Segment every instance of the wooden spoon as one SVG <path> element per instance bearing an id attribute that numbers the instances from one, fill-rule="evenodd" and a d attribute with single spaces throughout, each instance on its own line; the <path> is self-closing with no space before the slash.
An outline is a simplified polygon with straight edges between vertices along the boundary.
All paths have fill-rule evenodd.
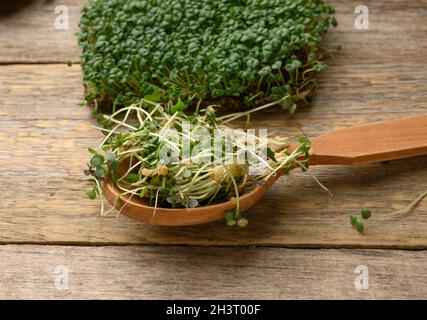
<path id="1" fill-rule="evenodd" d="M 364 125 L 340 130 L 319 136 L 311 139 L 312 145 L 310 160 L 310 165 L 347 165 L 360 164 L 392 160 L 427 154 L 427 115 L 373 124 Z M 199 224 L 224 219 L 224 212 L 235 209 L 235 203 L 228 202 L 202 207 L 177 209 L 165 208 L 154 208 L 139 198 L 122 196 L 120 204 L 115 204 L 116 209 L 133 219 L 149 224 L 168 226 L 181 226 Z M 240 197 L 240 208 L 242 212 L 248 209 L 258 202 L 268 189 L 280 175 L 270 177 L 266 184 L 257 186 L 250 192 Z M 111 204 L 115 203 L 116 196 L 120 194 L 119 190 L 109 183 L 104 183 L 104 195 Z"/>

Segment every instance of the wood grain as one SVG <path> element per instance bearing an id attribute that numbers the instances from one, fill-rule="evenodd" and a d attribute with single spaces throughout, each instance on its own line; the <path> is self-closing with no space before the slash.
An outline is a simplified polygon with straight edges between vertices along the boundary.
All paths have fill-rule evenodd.
<path id="1" fill-rule="evenodd" d="M 343 44 L 344 52 L 336 57 L 340 63 L 373 63 L 398 62 L 398 64 L 406 60 L 424 62 L 427 45 L 425 17 L 427 13 L 427 0 L 421 0 L 408 2 L 404 0 L 380 1 L 367 1 L 363 3 L 369 7 L 369 30 L 357 30 L 354 26 L 354 21 L 357 15 L 354 11 L 356 6 L 362 3 L 357 0 L 343 0 L 341 1 L 329 1 L 336 9 L 336 17 L 339 23 L 339 27 L 331 30 L 325 37 L 325 42 L 321 45 L 326 49 L 338 43 Z M 78 29 L 78 22 L 80 18 L 80 9 L 84 0 L 17 0 L 0 3 L 0 63 L 64 63 L 70 60 L 78 61 L 78 50 L 74 34 Z M 56 30 L 55 25 L 55 19 L 59 14 L 55 13 L 55 8 L 60 5 L 68 6 L 69 16 L 69 30 Z"/>
<path id="2" fill-rule="evenodd" d="M 310 164 L 315 165 L 344 165 L 376 163 L 380 162 L 407 158 L 411 157 L 427 155 L 427 114 L 424 115 L 371 124 L 356 126 L 320 135 L 312 139 L 311 146 Z"/>
<path id="3" fill-rule="evenodd" d="M 255 249 L 233 248 L 139 247 L 132 246 L 122 247 L 18 246 L 14 245 L 0 246 L 0 299 L 151 299 L 350 299 L 427 299 L 427 251 L 363 250 L 327 250 L 260 248 Z M 356 290 L 355 285 L 356 276 L 355 269 L 361 265 L 366 266 L 369 277 L 368 289 Z M 68 273 L 68 287 L 56 285 Z"/>
<path id="4" fill-rule="evenodd" d="M 80 19 L 80 9 L 85 0 L 54 0 L 50 1 L 42 0 L 16 0 L 12 1 L 0 1 L 0 63 L 65 63 L 70 60 L 73 61 L 78 61 L 78 50 L 75 34 L 78 30 L 78 23 Z M 55 25 L 55 20 L 61 18 L 64 13 L 68 13 L 68 28 L 62 30 L 62 23 Z"/>
<path id="5" fill-rule="evenodd" d="M 313 168 L 312 172 L 335 194 L 332 198 L 323 192 L 309 176 L 298 171 L 282 178 L 248 216 L 251 224 L 244 230 L 230 229 L 219 223 L 183 228 L 163 228 L 139 224 L 121 216 L 102 219 L 98 214 L 98 203 L 86 199 L 83 190 L 87 186 L 82 171 L 88 158 L 86 147 L 96 145 L 102 136 L 90 126 L 95 124 L 88 108 L 78 106 L 83 98 L 81 66 L 65 67 L 67 60 L 79 61 L 75 35 L 83 0 L 18 0 L 0 3 L 0 83 L 0 245 L 0 298 L 147 298 L 218 298 L 225 299 L 258 298 L 284 299 L 288 298 L 427 299 L 426 251 L 411 251 L 391 249 L 427 249 L 427 200 L 405 219 L 391 218 L 386 212 L 402 208 L 427 188 L 427 156 L 367 166 Z M 354 29 L 354 8 L 361 3 L 357 0 L 329 1 L 336 7 L 339 26 L 325 36 L 322 45 L 326 50 L 339 43 L 343 45 L 343 52 L 327 59 L 329 67 L 319 75 L 319 90 L 310 108 L 303 108 L 292 118 L 277 110 L 270 110 L 256 116 L 255 126 L 268 127 L 279 134 L 298 135 L 302 131 L 312 136 L 350 126 L 427 113 L 427 68 L 425 62 L 427 0 L 408 1 L 398 0 L 364 2 L 370 10 L 370 30 L 362 31 Z M 366 235 L 359 235 L 349 226 L 348 215 L 357 214 L 360 207 L 371 207 L 375 213 L 367 225 Z M 357 291 L 354 287 L 355 267 L 366 264 L 370 275 L 370 290 Z M 60 264 L 71 269 L 69 290 L 56 290 L 54 270 Z M 67 5 L 69 14 L 69 30 L 57 30 L 54 25 L 57 5 Z M 389 250 L 363 249 L 286 249 L 277 247 L 329 248 L 349 247 L 384 248 Z M 134 244 L 155 245 L 195 245 L 201 247 L 159 246 L 134 246 Z M 235 246 L 259 246 L 253 249 Z"/>
<path id="6" fill-rule="evenodd" d="M 334 44 L 339 43 L 343 45 L 344 52 L 336 56 L 339 61 L 350 60 L 354 63 L 377 62 L 381 64 L 388 62 L 416 61 L 421 62 L 424 58 L 424 52 L 427 47 L 427 40 L 425 36 L 427 29 L 424 17 L 427 11 L 427 0 L 419 0 L 410 2 L 402 0 L 380 1 L 369 0 L 362 2 L 355 0 L 346 0 L 342 1 L 327 1 L 336 8 L 335 16 L 338 22 L 338 27 L 333 29 L 324 36 L 325 41 L 322 45 L 326 48 Z M 358 30 L 355 26 L 355 20 L 358 15 L 354 9 L 360 5 L 366 5 L 369 10 L 369 30 Z"/>
<path id="7" fill-rule="evenodd" d="M 427 156 L 387 163 L 354 167 L 337 167 L 313 168 L 312 172 L 335 194 L 332 198 L 307 175 L 297 171 L 280 179 L 266 197 L 249 212 L 249 226 L 243 230 L 230 229 L 219 223 L 183 228 L 158 228 L 136 223 L 122 216 L 116 219 L 115 215 L 104 219 L 99 217 L 99 203 L 85 198 L 86 181 L 82 172 L 89 157 L 86 148 L 100 143 L 101 135 L 90 125 L 95 125 L 89 108 L 77 106 L 84 97 L 79 66 L 68 67 L 64 65 L 11 65 L 0 67 L 0 163 L 0 195 L 0 242 L 7 243 L 132 244 L 182 244 L 205 245 L 267 245 L 297 247 L 348 247 L 427 248 L 427 202 L 421 203 L 417 211 L 402 219 L 389 218 L 386 213 L 405 206 L 427 188 Z M 363 99 L 349 94 L 350 90 L 361 91 L 358 83 L 346 79 L 346 73 L 329 74 L 337 82 L 348 83 L 345 90 L 335 90 L 337 98 L 324 105 L 318 102 L 333 88 L 325 83 L 320 89 L 313 105 L 291 118 L 279 110 L 273 110 L 257 115 L 254 125 L 265 126 L 279 134 L 300 134 L 300 129 L 313 136 L 325 132 L 358 124 L 399 118 L 409 114 L 426 113 L 427 109 L 419 98 L 409 111 L 406 104 L 410 96 L 417 94 L 412 88 L 416 82 L 421 94 L 427 83 L 421 81 L 421 72 L 409 68 L 404 79 L 388 83 L 376 84 L 377 74 L 355 69 L 365 81 L 371 81 L 372 94 Z M 369 207 L 379 213 L 368 223 L 366 235 L 359 235 L 349 226 L 348 215 L 358 213 L 360 207 Z M 394 91 L 396 96 L 385 104 L 382 98 L 390 91 Z M 395 71 L 382 68 L 381 74 L 390 79 Z M 365 102 L 379 106 L 367 112 Z"/>

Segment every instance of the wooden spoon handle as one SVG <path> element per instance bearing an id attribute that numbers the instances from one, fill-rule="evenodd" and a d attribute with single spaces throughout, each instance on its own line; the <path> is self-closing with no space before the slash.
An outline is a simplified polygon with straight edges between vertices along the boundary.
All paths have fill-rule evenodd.
<path id="1" fill-rule="evenodd" d="M 337 165 L 358 164 L 375 162 L 398 159 L 427 154 L 427 115 L 379 123 L 364 125 L 340 130 L 312 138 L 312 153 L 310 161 L 311 165 Z"/>

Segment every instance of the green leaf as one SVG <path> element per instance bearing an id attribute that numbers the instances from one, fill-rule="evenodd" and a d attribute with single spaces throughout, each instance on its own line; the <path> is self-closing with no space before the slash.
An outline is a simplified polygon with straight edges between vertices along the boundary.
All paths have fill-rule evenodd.
<path id="1" fill-rule="evenodd" d="M 267 157 L 275 162 L 277 162 L 276 158 L 275 157 L 275 152 L 269 147 L 267 147 Z"/>
<path id="2" fill-rule="evenodd" d="M 90 163 L 91 166 L 96 167 L 101 166 L 104 162 L 105 160 L 103 156 L 98 154 L 96 155 L 95 155 L 91 158 Z"/>
<path id="3" fill-rule="evenodd" d="M 113 171 L 117 171 L 119 169 L 120 165 L 121 164 L 117 161 L 116 160 L 112 161 L 108 164 L 109 168 Z"/>
<path id="4" fill-rule="evenodd" d="M 131 183 L 132 183 L 136 182 L 140 180 L 140 178 L 139 174 L 131 173 L 127 175 L 126 174 L 125 180 L 126 180 Z"/>
<path id="5" fill-rule="evenodd" d="M 307 61 L 310 62 L 314 61 L 318 58 L 317 57 L 315 53 L 310 53 L 307 58 Z"/>
<path id="6" fill-rule="evenodd" d="M 96 197 L 96 192 L 94 188 L 87 188 L 86 191 L 86 195 L 91 199 L 95 199 Z"/>
<path id="7" fill-rule="evenodd" d="M 282 62 L 280 61 L 278 61 L 274 63 L 271 68 L 274 70 L 275 69 L 280 69 L 282 65 Z"/>
<path id="8" fill-rule="evenodd" d="M 358 218 L 355 224 L 355 226 L 356 230 L 360 233 L 363 233 L 364 229 L 364 225 L 363 221 L 362 221 L 359 219 Z"/>
<path id="9" fill-rule="evenodd" d="M 112 162 L 116 160 L 116 154 L 112 152 L 111 152 L 107 155 L 106 159 L 108 162 Z"/>
<path id="10" fill-rule="evenodd" d="M 98 113 L 96 116 L 96 119 L 99 124 L 105 124 L 106 122 L 106 120 L 103 114 L 102 113 Z"/>
<path id="11" fill-rule="evenodd" d="M 372 215 L 372 214 L 371 210 L 367 209 L 361 209 L 361 215 L 363 219 L 369 219 Z"/>
<path id="12" fill-rule="evenodd" d="M 152 102 L 161 102 L 162 96 L 163 96 L 163 92 L 159 90 L 156 90 L 154 93 L 147 95 L 143 98 L 145 99 Z"/>
<path id="13" fill-rule="evenodd" d="M 185 103 L 181 101 L 182 102 L 180 102 L 176 104 L 171 107 L 171 113 L 173 114 L 177 112 L 184 111 L 187 107 Z"/>
<path id="14" fill-rule="evenodd" d="M 357 217 L 354 215 L 350 215 L 350 222 L 352 226 L 355 226 L 357 221 Z"/>
<path id="15" fill-rule="evenodd" d="M 316 63 L 313 67 L 314 70 L 318 72 L 325 70 L 327 66 L 324 62 L 320 62 Z"/>
<path id="16" fill-rule="evenodd" d="M 104 173 L 105 175 L 106 169 L 105 171 L 104 167 L 100 166 L 97 166 L 95 170 L 95 173 L 96 177 L 100 178 L 103 177 Z"/>
<path id="17" fill-rule="evenodd" d="M 231 211 L 227 211 L 224 213 L 224 217 L 226 221 L 232 220 L 235 219 L 235 212 Z"/>
<path id="18" fill-rule="evenodd" d="M 160 179 L 157 177 L 155 177 L 151 179 L 150 182 L 153 186 L 159 186 L 160 184 Z"/>
<path id="19" fill-rule="evenodd" d="M 293 102 L 290 104 L 289 111 L 290 114 L 296 113 L 295 112 L 297 108 L 297 104 Z"/>
<path id="20" fill-rule="evenodd" d="M 113 183 L 114 185 L 118 179 L 118 176 L 116 174 L 112 174 L 111 177 L 111 179 Z"/>
<path id="21" fill-rule="evenodd" d="M 89 147 L 88 150 L 91 154 L 96 155 L 100 154 L 94 149 Z"/>
<path id="22" fill-rule="evenodd" d="M 284 101 L 280 104 L 282 109 L 285 110 L 289 110 L 290 107 L 293 102 L 290 100 L 286 100 Z"/>
<path id="23" fill-rule="evenodd" d="M 235 221 L 237 220 L 232 219 L 231 220 L 227 220 L 226 222 L 227 226 L 235 226 L 237 222 Z"/>
<path id="24" fill-rule="evenodd" d="M 332 26 L 336 27 L 338 25 L 337 21 L 335 17 L 333 17 L 331 21 Z"/>
<path id="25" fill-rule="evenodd" d="M 148 187 L 147 189 L 146 187 L 142 189 L 140 193 L 140 198 L 144 198 L 146 195 L 148 191 Z"/>
<path id="26" fill-rule="evenodd" d="M 306 149 L 310 149 L 311 145 L 311 142 L 309 138 L 305 136 L 300 136 L 298 140 L 298 141 L 302 147 Z"/>
<path id="27" fill-rule="evenodd" d="M 242 228 L 246 227 L 248 224 L 248 220 L 245 218 L 241 218 L 237 221 L 237 225 Z"/>

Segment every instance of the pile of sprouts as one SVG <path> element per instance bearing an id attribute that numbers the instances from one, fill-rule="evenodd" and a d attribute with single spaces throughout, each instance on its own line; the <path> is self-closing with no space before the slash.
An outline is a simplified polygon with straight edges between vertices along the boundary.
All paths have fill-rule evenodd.
<path id="1" fill-rule="evenodd" d="M 96 149 L 88 148 L 92 155 L 86 173 L 93 185 L 87 189 L 87 195 L 93 199 L 100 195 L 101 201 L 101 215 L 109 213 L 104 208 L 102 184 L 106 182 L 113 184 L 122 193 L 115 199 L 118 202 L 137 197 L 154 207 L 177 208 L 191 208 L 231 201 L 235 203 L 235 210 L 227 212 L 225 216 L 228 225 L 246 226 L 247 220 L 240 215 L 240 196 L 250 191 L 258 185 L 263 185 L 272 176 L 300 166 L 304 171 L 308 168 L 310 141 L 305 137 L 300 137 L 297 145 L 290 150 L 288 140 L 278 137 L 268 137 L 253 129 L 241 130 L 231 128 L 229 123 L 240 117 L 249 117 L 251 113 L 274 105 L 268 104 L 249 111 L 217 116 L 214 106 L 209 106 L 198 114 L 187 115 L 183 112 L 187 106 L 181 102 L 176 104 L 160 104 L 142 98 L 139 103 L 122 108 L 110 115 L 98 115 L 98 121 L 103 125 L 97 128 L 106 136 Z"/>

